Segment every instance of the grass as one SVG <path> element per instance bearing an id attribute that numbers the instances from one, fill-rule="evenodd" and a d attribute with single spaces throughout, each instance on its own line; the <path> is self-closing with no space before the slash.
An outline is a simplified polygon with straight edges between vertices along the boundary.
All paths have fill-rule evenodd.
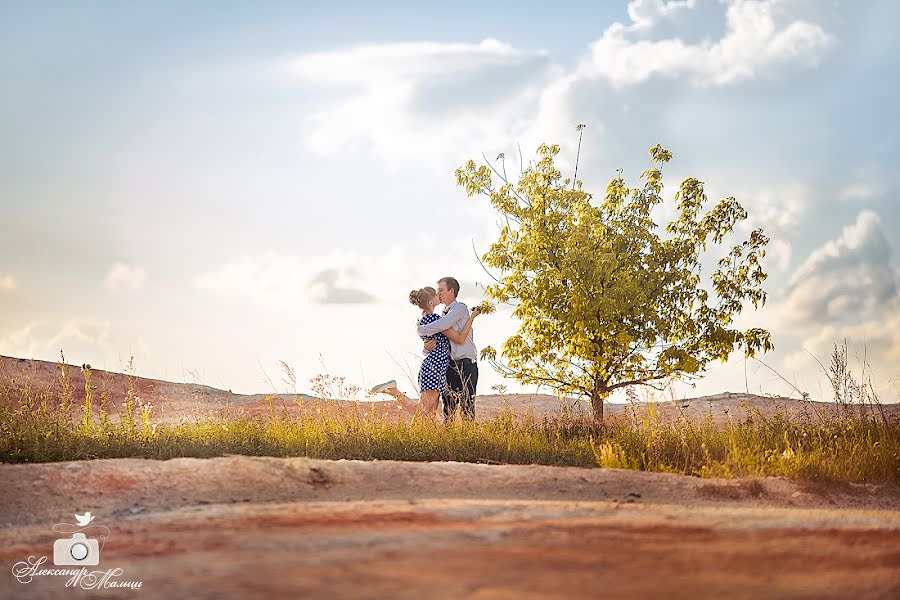
<path id="1" fill-rule="evenodd" d="M 27 383 L 0 383 L 0 462 L 17 463 L 132 457 L 167 459 L 178 457 L 211 457 L 233 454 L 282 457 L 295 456 L 330 459 L 485 462 L 619 468 L 712 477 L 790 476 L 819 481 L 900 483 L 900 424 L 873 413 L 866 417 L 847 409 L 820 414 L 817 421 L 777 413 L 771 417 L 752 412 L 746 419 L 716 426 L 709 415 L 698 421 L 661 419 L 652 406 L 643 416 L 632 410 L 630 415 L 596 424 L 587 416 L 565 410 L 555 417 L 539 419 L 505 410 L 490 421 L 438 423 L 426 419 L 391 421 L 386 418 L 352 414 L 293 417 L 272 407 L 268 415 L 254 418 L 212 418 L 177 424 L 155 423 L 151 407 L 135 396 L 133 377 L 117 421 L 108 418 L 105 394 L 99 398 L 86 368 L 84 406 L 72 407 L 73 393 L 65 364 L 60 364 L 59 390 L 35 389 Z M 99 418 L 90 412 L 95 401 L 100 409 Z"/>

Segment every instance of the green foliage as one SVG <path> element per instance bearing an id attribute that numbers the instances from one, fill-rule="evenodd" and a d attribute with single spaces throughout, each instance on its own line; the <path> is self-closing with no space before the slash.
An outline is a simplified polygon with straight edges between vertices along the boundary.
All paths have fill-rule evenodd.
<path id="1" fill-rule="evenodd" d="M 662 202 L 662 165 L 671 159 L 672 153 L 658 145 L 649 151 L 654 166 L 642 173 L 643 187 L 629 189 L 621 175 L 610 182 L 599 204 L 576 182 L 564 179 L 553 163 L 560 147 L 543 145 L 538 148 L 538 160 L 513 184 L 503 174 L 471 160 L 456 172 L 457 182 L 469 196 L 486 195 L 502 219 L 499 236 L 481 259 L 499 272 L 496 283 L 485 289 L 487 298 L 512 305 L 521 328 L 502 345 L 502 363 L 491 348 L 482 353 L 500 372 L 528 384 L 545 384 L 564 394 L 583 394 L 591 397 L 597 415 L 602 417 L 602 402 L 614 389 L 676 377 L 696 377 L 711 360 L 724 360 L 738 347 L 749 357 L 772 348 L 769 332 L 758 327 L 740 331 L 732 326 L 747 301 L 757 308 L 767 300 L 762 285 L 767 276 L 760 265 L 768 239 L 759 229 L 724 255 L 704 287 L 701 277 L 701 260 L 709 245 L 719 245 L 748 214 L 734 198 L 728 197 L 704 211 L 707 200 L 702 181 L 687 177 L 674 197 L 677 216 L 661 233 L 650 212 Z M 494 185 L 493 176 L 499 177 L 500 187 Z"/>

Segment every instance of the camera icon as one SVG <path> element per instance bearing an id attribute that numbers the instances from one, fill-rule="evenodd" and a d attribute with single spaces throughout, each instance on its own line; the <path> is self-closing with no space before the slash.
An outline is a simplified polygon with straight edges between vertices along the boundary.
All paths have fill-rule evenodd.
<path id="1" fill-rule="evenodd" d="M 88 539 L 83 533 L 74 533 L 71 538 L 58 539 L 54 543 L 54 563 L 57 565 L 99 565 L 99 546 L 97 540 L 93 538 Z"/>

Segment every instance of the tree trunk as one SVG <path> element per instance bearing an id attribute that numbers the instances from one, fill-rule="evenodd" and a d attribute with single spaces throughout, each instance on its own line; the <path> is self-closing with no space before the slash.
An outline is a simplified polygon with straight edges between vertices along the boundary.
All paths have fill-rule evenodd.
<path id="1" fill-rule="evenodd" d="M 605 394 L 602 393 L 603 389 L 602 384 L 596 380 L 591 395 L 591 402 L 595 420 L 599 422 L 603 422 L 604 402 Z"/>

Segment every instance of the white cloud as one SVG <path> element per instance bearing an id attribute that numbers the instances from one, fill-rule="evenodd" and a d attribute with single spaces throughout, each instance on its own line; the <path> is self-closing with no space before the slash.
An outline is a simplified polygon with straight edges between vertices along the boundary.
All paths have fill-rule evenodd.
<path id="1" fill-rule="evenodd" d="M 800 218 L 808 206 L 809 190 L 803 183 L 793 183 L 771 188 L 762 188 L 747 199 L 746 206 L 750 212 L 750 217 L 774 235 L 781 237 L 791 236 L 797 233 L 800 223 Z"/>
<path id="2" fill-rule="evenodd" d="M 107 289 L 116 291 L 119 290 L 136 290 L 141 288 L 144 284 L 146 280 L 146 272 L 144 268 L 140 266 L 117 261 L 112 266 L 105 277 L 104 284 Z"/>
<path id="3" fill-rule="evenodd" d="M 776 74 L 787 68 L 815 66 L 833 39 L 817 24 L 790 17 L 787 7 L 776 1 L 735 1 L 723 9 L 693 1 L 666 2 L 650 0 L 629 3 L 630 24 L 613 23 L 589 48 L 589 55 L 570 71 L 551 64 L 546 53 L 525 51 L 491 38 L 477 44 L 428 42 L 360 45 L 336 51 L 309 53 L 294 59 L 283 72 L 334 92 L 333 101 L 306 119 L 305 147 L 317 153 L 370 152 L 394 168 L 418 165 L 445 172 L 471 157 L 509 150 L 518 140 L 529 156 L 539 142 L 557 141 L 578 122 L 589 122 L 593 132 L 604 131 L 604 105 L 617 100 L 607 97 L 610 90 L 583 90 L 582 82 L 603 81 L 615 91 L 654 78 L 700 86 L 728 84 Z M 724 32 L 718 40 L 685 41 L 679 32 L 695 26 L 691 19 L 711 20 L 708 31 L 724 25 Z M 674 24 L 671 36 L 655 40 L 646 37 L 665 31 Z M 572 109 L 573 105 L 587 107 L 588 115 Z"/>
<path id="4" fill-rule="evenodd" d="M 651 28 L 655 24 L 661 19 L 670 18 L 678 11 L 688 9 L 693 9 L 696 5 L 696 0 L 632 0 L 627 7 L 627 12 L 633 23 L 633 28 L 639 30 Z"/>
<path id="5" fill-rule="evenodd" d="M 794 277 L 794 281 L 803 280 L 829 267 L 854 267 L 863 262 L 873 261 L 885 267 L 890 259 L 891 249 L 881 229 L 879 216 L 870 210 L 864 210 L 859 213 L 855 222 L 843 228 L 842 234 L 838 239 L 829 241 L 818 249 L 812 252 L 808 258 L 798 269 Z"/>
<path id="6" fill-rule="evenodd" d="M 275 304 L 291 304 L 303 299 L 308 281 L 308 270 L 301 259 L 295 256 L 283 256 L 276 253 L 267 253 L 254 257 L 244 256 L 198 276 L 195 280 L 196 287 L 217 292 L 247 296 L 262 306 L 271 306 Z"/>
<path id="7" fill-rule="evenodd" d="M 780 3 L 776 0 L 762 1 L 738 0 L 728 6 L 726 14 L 726 31 L 723 37 L 714 43 L 707 40 L 692 45 L 678 38 L 655 40 L 634 39 L 634 32 L 652 27 L 657 20 L 666 18 L 675 12 L 694 8 L 695 3 L 635 2 L 629 5 L 629 14 L 633 20 L 631 26 L 616 23 L 609 27 L 600 39 L 592 44 L 590 57 L 578 66 L 577 76 L 587 78 L 606 78 L 616 88 L 640 83 L 652 77 L 676 79 L 687 78 L 696 86 L 731 84 L 756 77 L 795 63 L 804 66 L 815 66 L 831 42 L 831 37 L 818 25 L 799 20 L 780 26 L 775 22 Z"/>
<path id="8" fill-rule="evenodd" d="M 47 335 L 51 334 L 52 330 L 44 321 L 32 321 L 6 335 L 0 334 L 0 355 L 28 359 L 33 358 L 43 360 L 53 360 L 58 358 L 59 349 L 55 350 L 58 353 L 54 355 L 47 350 L 46 345 Z"/>
<path id="9" fill-rule="evenodd" d="M 389 272 L 384 263 L 379 267 L 371 267 L 379 259 L 342 255 L 332 255 L 328 257 L 305 258 L 300 256 L 268 252 L 255 256 L 243 256 L 199 276 L 195 280 L 195 285 L 201 289 L 247 297 L 261 307 L 280 307 L 295 306 L 299 303 L 330 304 L 354 304 L 374 302 L 384 290 L 384 286 L 378 286 L 370 274 Z"/>
<path id="10" fill-rule="evenodd" d="M 392 165 L 424 164 L 440 170 L 511 137 L 525 125 L 523 109 L 535 103 L 541 87 L 552 71 L 545 52 L 521 52 L 495 39 L 487 39 L 478 44 L 446 43 L 406 43 L 358 46 L 346 50 L 303 55 L 291 64 L 291 73 L 318 85 L 350 87 L 339 100 L 308 118 L 309 132 L 305 140 L 306 146 L 315 152 L 328 154 L 361 148 L 369 149 Z"/>
<path id="11" fill-rule="evenodd" d="M 388 305 L 404 303 L 410 289 L 434 284 L 439 277 L 449 275 L 457 277 L 464 289 L 460 296 L 480 298 L 481 292 L 474 285 L 488 279 L 474 257 L 470 240 L 460 239 L 437 243 L 433 234 L 417 233 L 404 242 L 381 248 L 380 252 L 367 255 L 340 253 L 310 257 L 270 252 L 252 256 L 242 256 L 199 275 L 195 279 L 195 286 L 200 289 L 249 299 L 258 306 L 270 308 L 296 307 L 300 304 L 323 304 L 328 305 L 384 303 Z M 479 241 L 479 246 L 483 251 L 487 246 Z"/>
<path id="12" fill-rule="evenodd" d="M 855 222 L 845 227 L 840 237 L 825 244 L 811 253 L 793 274 L 783 305 L 785 322 L 818 326 L 843 321 L 859 321 L 861 317 L 869 317 L 896 303 L 898 296 L 898 277 L 891 263 L 892 250 L 882 230 L 879 217 L 873 211 L 865 210 L 860 212 Z"/>
<path id="13" fill-rule="evenodd" d="M 752 229 L 761 227 L 770 240 L 767 252 L 770 262 L 777 270 L 782 271 L 788 268 L 792 255 L 792 240 L 797 238 L 801 230 L 801 218 L 809 206 L 810 188 L 801 182 L 792 182 L 779 185 L 769 186 L 749 191 L 736 191 L 734 195 L 748 211 L 748 220 L 741 229 L 748 233 Z"/>
<path id="14" fill-rule="evenodd" d="M 770 298 L 770 302 L 755 318 L 755 325 L 764 327 L 772 333 L 776 348 L 775 354 L 762 359 L 789 381 L 821 400 L 830 400 L 828 379 L 817 359 L 827 368 L 833 344 L 848 340 L 853 366 L 858 373 L 857 355 L 868 363 L 873 382 L 883 399 L 895 400 L 888 379 L 900 377 L 896 369 L 900 361 L 900 275 L 892 264 L 892 250 L 884 234 L 879 217 L 873 211 L 863 210 L 839 235 L 811 252 L 794 271 L 784 294 Z M 781 386 L 773 379 L 765 389 L 770 394 L 772 385 Z"/>
<path id="15" fill-rule="evenodd" d="M 109 321 L 90 319 L 74 319 L 64 324 L 61 329 L 46 342 L 45 347 L 51 349 L 64 348 L 68 345 L 75 343 L 81 347 L 88 346 L 106 350 L 109 346 L 111 341 L 111 325 Z"/>
<path id="16" fill-rule="evenodd" d="M 121 370 L 125 367 L 121 351 L 127 351 L 137 355 L 143 360 L 152 355 L 152 348 L 143 337 L 133 335 L 121 327 L 114 327 L 110 321 L 89 317 L 72 319 L 65 321 L 33 321 L 6 335 L 0 335 L 0 355 L 51 361 L 59 361 L 60 349 L 64 351 L 66 362 L 73 364 L 90 363 L 96 368 L 111 368 Z"/>
<path id="17" fill-rule="evenodd" d="M 839 192 L 839 199 L 847 201 L 854 201 L 869 200 L 876 194 L 876 190 L 870 183 L 862 182 L 849 184 Z"/>
<path id="18" fill-rule="evenodd" d="M 823 389 L 819 394 L 823 400 L 830 400 L 830 390 L 825 369 L 829 369 L 831 353 L 835 344 L 841 346 L 846 339 L 848 349 L 849 367 L 858 381 L 864 373 L 870 379 L 882 401 L 897 401 L 897 384 L 900 380 L 900 302 L 894 301 L 875 319 L 865 318 L 855 323 L 839 325 L 825 325 L 803 338 L 799 345 L 800 349 L 785 355 L 784 364 L 790 372 L 805 373 L 804 379 L 808 382 L 818 382 Z"/>
<path id="19" fill-rule="evenodd" d="M 73 319 L 62 323 L 49 323 L 45 321 L 33 321 L 0 339 L 0 353 L 22 357 L 30 357 L 54 360 L 61 348 L 68 352 L 70 349 L 100 351 L 107 350 L 112 339 L 110 322 L 96 319 Z"/>
<path id="20" fill-rule="evenodd" d="M 17 288 L 17 284 L 14 278 L 8 274 L 0 275 L 0 290 L 7 291 L 15 291 Z"/>
<path id="21" fill-rule="evenodd" d="M 803 340 L 802 347 L 805 351 L 796 352 L 787 358 L 786 362 L 791 365 L 797 365 L 810 357 L 806 350 L 827 365 L 827 359 L 831 352 L 833 345 L 845 339 L 854 346 L 854 354 L 859 353 L 859 360 L 874 361 L 881 365 L 897 367 L 900 363 L 900 303 L 895 301 L 884 312 L 883 318 L 875 319 L 864 319 L 856 323 L 836 326 L 826 325 Z M 900 372 L 880 372 L 880 377 L 900 377 Z"/>
<path id="22" fill-rule="evenodd" d="M 346 267 L 344 268 L 326 268 L 314 275 L 310 282 L 309 291 L 310 297 L 320 304 L 359 304 L 373 302 L 376 298 L 366 290 L 359 287 L 360 281 L 360 274 L 355 268 Z"/>
<path id="23" fill-rule="evenodd" d="M 522 54 L 509 45 L 494 39 L 488 38 L 478 44 L 422 42 L 418 43 L 397 43 L 374 45 L 362 45 L 341 51 L 311 53 L 301 56 L 290 64 L 292 72 L 306 79 L 322 83 L 337 85 L 346 84 L 366 87 L 412 80 L 432 80 L 485 67 L 507 65 L 512 60 L 521 60 Z"/>
<path id="24" fill-rule="evenodd" d="M 36 348 L 38 344 L 37 339 L 37 331 L 46 326 L 41 322 L 38 321 L 29 323 L 17 330 L 4 337 L 0 337 L 0 354 L 12 356 L 33 356 Z"/>

